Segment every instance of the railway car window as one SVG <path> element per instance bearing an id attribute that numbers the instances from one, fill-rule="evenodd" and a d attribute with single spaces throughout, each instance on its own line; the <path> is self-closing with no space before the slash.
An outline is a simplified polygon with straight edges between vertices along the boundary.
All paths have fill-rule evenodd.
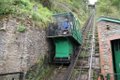
<path id="1" fill-rule="evenodd" d="M 66 29 L 70 28 L 70 24 L 68 20 L 69 19 L 65 19 L 65 20 L 62 24 L 63 28 Z"/>

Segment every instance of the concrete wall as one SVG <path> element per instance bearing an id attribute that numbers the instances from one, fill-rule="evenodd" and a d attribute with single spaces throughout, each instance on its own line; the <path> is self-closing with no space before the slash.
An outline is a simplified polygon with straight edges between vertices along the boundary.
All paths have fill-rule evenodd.
<path id="1" fill-rule="evenodd" d="M 36 63 L 38 59 L 43 58 L 45 54 L 46 54 L 48 49 L 46 40 L 45 35 L 46 35 L 45 30 L 39 28 L 34 25 L 31 21 L 27 20 L 22 20 L 22 23 L 21 20 L 11 17 L 8 18 L 6 18 L 0 19 L 0 74 L 3 73 L 22 72 L 20 71 L 25 72 L 32 66 Z M 25 25 L 26 29 L 25 32 L 21 33 L 22 32 L 17 31 L 17 27 L 21 24 Z"/>

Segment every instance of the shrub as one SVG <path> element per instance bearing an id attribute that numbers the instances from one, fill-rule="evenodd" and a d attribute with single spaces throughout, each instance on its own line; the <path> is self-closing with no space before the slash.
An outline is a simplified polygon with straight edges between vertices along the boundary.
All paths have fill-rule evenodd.
<path id="1" fill-rule="evenodd" d="M 0 0 L 0 15 L 13 14 L 21 17 L 26 18 L 28 17 L 33 19 L 33 20 L 38 22 L 39 20 L 39 23 L 45 23 L 49 22 L 51 17 L 52 13 L 51 11 L 44 7 L 39 3 L 34 1 L 35 0 L 30 1 L 32 0 Z"/>
<path id="2" fill-rule="evenodd" d="M 14 12 L 15 10 L 15 6 L 13 5 L 15 0 L 0 0 L 0 15 L 9 14 Z"/>
<path id="3" fill-rule="evenodd" d="M 17 31 L 21 32 L 25 32 L 26 28 L 24 25 L 20 25 L 17 27 Z"/>

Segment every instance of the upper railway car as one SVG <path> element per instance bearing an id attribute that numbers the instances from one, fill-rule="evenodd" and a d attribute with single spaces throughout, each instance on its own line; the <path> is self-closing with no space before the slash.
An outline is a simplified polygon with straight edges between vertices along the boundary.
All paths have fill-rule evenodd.
<path id="1" fill-rule="evenodd" d="M 76 18 L 74 16 L 70 11 L 69 13 L 65 13 L 57 14 L 53 15 L 54 20 L 53 23 L 50 23 L 47 30 L 47 38 L 52 42 L 51 46 L 53 47 L 50 53 L 49 53 L 51 57 L 51 61 L 57 63 L 70 63 L 72 56 L 75 55 L 75 52 L 78 47 L 82 44 L 82 37 L 79 20 Z"/>

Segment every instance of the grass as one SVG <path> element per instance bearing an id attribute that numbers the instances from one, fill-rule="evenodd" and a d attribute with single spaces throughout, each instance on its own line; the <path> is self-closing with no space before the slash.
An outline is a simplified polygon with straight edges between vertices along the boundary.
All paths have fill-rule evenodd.
<path id="1" fill-rule="evenodd" d="M 25 18 L 31 18 L 35 23 L 35 21 L 40 23 L 42 24 L 39 26 L 43 27 L 45 26 L 41 26 L 43 23 L 44 25 L 51 21 L 52 11 L 51 11 L 45 7 L 44 7 L 39 3 L 34 1 L 26 0 L 1 0 L 0 3 L 0 14 L 1 16 L 9 14 L 14 14 L 12 15 L 19 16 Z"/>
<path id="2" fill-rule="evenodd" d="M 26 28 L 24 25 L 20 25 L 17 27 L 17 31 L 21 32 L 25 32 Z"/>
<path id="3" fill-rule="evenodd" d="M 52 70 L 53 72 L 53 67 L 46 63 L 48 61 L 43 60 L 45 59 L 40 59 L 35 65 L 31 67 L 29 71 L 28 71 L 26 76 L 26 80 L 46 80 L 46 78 L 48 78 L 51 74 Z"/>

